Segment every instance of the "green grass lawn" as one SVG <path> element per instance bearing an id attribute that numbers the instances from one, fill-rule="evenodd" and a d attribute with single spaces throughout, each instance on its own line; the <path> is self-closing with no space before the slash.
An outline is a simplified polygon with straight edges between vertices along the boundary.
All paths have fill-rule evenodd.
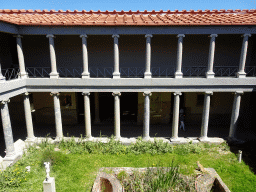
<path id="1" fill-rule="evenodd" d="M 31 191 L 35 192 L 39 191 L 43 191 L 43 182 L 46 175 L 43 163 L 46 161 L 51 161 L 51 169 L 50 176 L 55 178 L 57 191 L 91 191 L 97 172 L 100 167 L 153 167 L 160 162 L 162 166 L 166 166 L 174 160 L 174 164 L 181 166 L 181 173 L 187 175 L 192 175 L 197 167 L 196 161 L 199 161 L 206 168 L 210 167 L 215 169 L 229 189 L 233 192 L 255 191 L 256 187 L 256 176 L 244 162 L 238 163 L 236 155 L 230 152 L 229 147 L 225 143 L 220 145 L 198 144 L 171 145 L 160 142 L 151 143 L 138 140 L 136 144 L 125 146 L 113 140 L 108 143 L 109 144 L 88 142 L 85 143 L 81 142 L 77 143 L 73 140 L 53 145 L 45 142 L 39 145 L 41 148 L 30 147 L 20 160 L 13 166 L 0 173 L 0 191 L 13 192 Z M 31 166 L 31 172 L 26 171 L 26 166 Z M 55 151 L 56 146 L 61 151 Z"/>

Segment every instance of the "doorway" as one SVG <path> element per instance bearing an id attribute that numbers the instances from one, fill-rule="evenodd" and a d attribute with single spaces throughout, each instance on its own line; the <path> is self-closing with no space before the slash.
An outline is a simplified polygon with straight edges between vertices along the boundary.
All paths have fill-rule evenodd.
<path id="1" fill-rule="evenodd" d="M 137 123 L 138 104 L 138 94 L 136 91 L 135 93 L 131 92 L 123 92 L 122 94 L 121 92 L 120 103 L 120 113 L 121 123 Z"/>

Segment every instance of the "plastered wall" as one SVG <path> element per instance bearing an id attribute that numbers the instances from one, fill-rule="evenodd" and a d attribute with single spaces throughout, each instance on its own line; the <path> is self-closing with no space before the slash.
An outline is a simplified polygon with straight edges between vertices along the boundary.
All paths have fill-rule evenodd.
<path id="1" fill-rule="evenodd" d="M 170 121 L 171 98 L 171 94 L 170 92 L 160 93 L 153 92 L 151 97 L 150 98 L 150 124 L 168 124 Z M 141 125 L 142 123 L 143 125 L 144 113 L 144 98 L 143 93 L 138 93 L 138 109 L 137 124 Z"/>
<path id="2" fill-rule="evenodd" d="M 54 39 L 56 55 L 57 67 L 82 67 L 82 39 L 77 35 L 56 35 Z M 120 67 L 145 67 L 145 53 L 146 39 L 144 35 L 120 35 L 119 42 L 119 55 Z M 30 67 L 34 66 L 41 67 L 50 67 L 49 39 L 44 35 L 24 35 L 22 39 L 22 43 L 26 67 Z M 151 57 L 151 67 L 175 67 L 177 59 L 177 46 L 178 38 L 174 35 L 153 35 L 151 47 L 152 52 Z M 186 35 L 183 39 L 183 51 L 182 64 L 184 67 L 189 66 L 207 66 L 209 50 L 210 39 L 209 35 Z M 89 67 L 113 67 L 113 39 L 111 35 L 88 35 L 87 41 L 88 49 L 88 57 Z M 240 55 L 243 38 L 239 35 L 219 35 L 216 39 L 214 66 L 239 66 Z M 0 33 L 0 42 L 3 42 L 5 48 L 0 52 L 4 52 L 4 56 L 1 56 L 4 65 L 11 63 L 12 57 L 10 53 L 10 47 L 16 44 L 9 44 L 7 39 L 13 38 L 15 41 L 15 37 L 13 37 L 4 33 Z M 254 43 L 255 39 L 252 35 L 249 40 L 247 55 L 246 66 L 255 65 L 255 58 L 254 54 L 256 49 Z"/>

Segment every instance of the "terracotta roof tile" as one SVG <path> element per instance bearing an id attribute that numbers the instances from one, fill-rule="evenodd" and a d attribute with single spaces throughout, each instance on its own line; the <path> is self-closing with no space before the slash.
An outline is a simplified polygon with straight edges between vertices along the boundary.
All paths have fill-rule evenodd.
<path id="1" fill-rule="evenodd" d="M 102 10 L 94 11 L 92 10 L 88 11 L 84 10 L 80 11 L 76 10 L 73 11 L 69 10 L 64 11 L 59 9 L 58 11 L 52 10 L 19 10 L 15 9 L 11 10 L 7 9 L 0 9 L 0 21 L 6 22 L 18 25 L 74 25 L 102 25 L 109 26 L 116 25 L 120 26 L 125 25 L 151 26 L 160 25 L 166 26 L 170 25 L 186 25 L 190 26 L 197 25 L 256 25 L 256 10 L 254 9 L 249 10 L 247 9 L 240 10 L 240 9 L 233 10 L 229 9 L 211 10 L 185 10 L 179 11 L 180 10 L 169 11 L 171 10 L 163 11 L 164 10 L 156 11 L 154 10 L 150 11 L 144 10 L 146 11 L 123 11 L 125 10 L 117 11 L 100 11 Z"/>

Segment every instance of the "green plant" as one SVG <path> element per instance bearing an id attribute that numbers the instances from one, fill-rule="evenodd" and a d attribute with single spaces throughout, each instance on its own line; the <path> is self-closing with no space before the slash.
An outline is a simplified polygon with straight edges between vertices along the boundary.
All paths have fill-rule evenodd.
<path id="1" fill-rule="evenodd" d="M 120 171 L 117 176 L 118 179 L 122 181 L 123 180 L 128 177 L 128 174 L 124 171 Z"/>

